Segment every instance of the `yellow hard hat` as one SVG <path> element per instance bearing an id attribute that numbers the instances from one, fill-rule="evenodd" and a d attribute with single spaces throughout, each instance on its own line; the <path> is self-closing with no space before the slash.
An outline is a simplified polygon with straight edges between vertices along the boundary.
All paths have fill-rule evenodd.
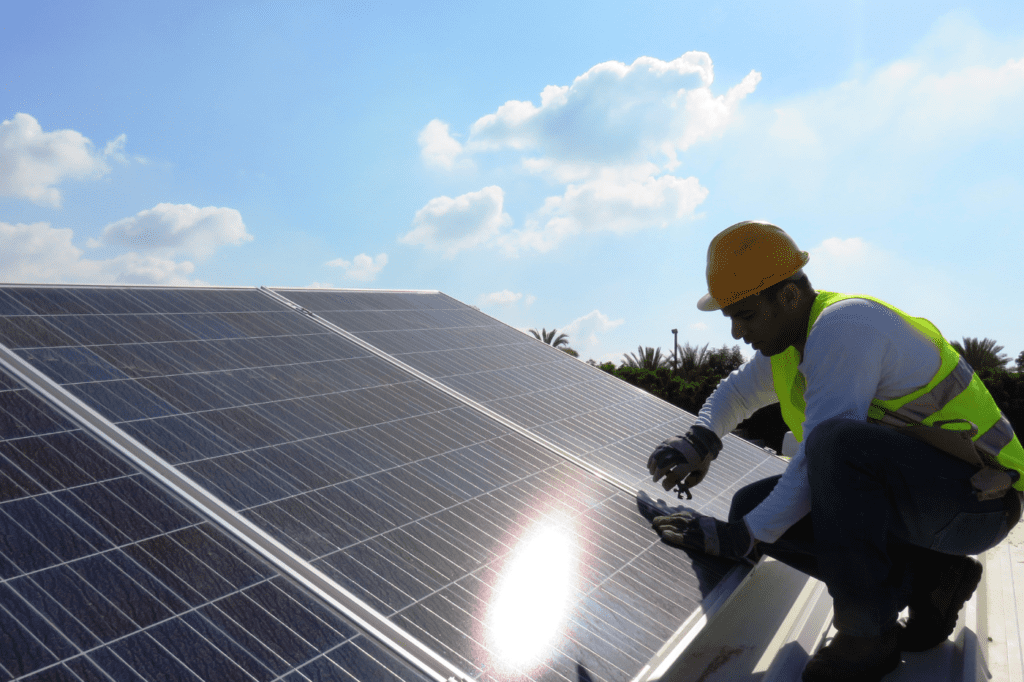
<path id="1" fill-rule="evenodd" d="M 761 221 L 743 221 L 727 228 L 714 237 L 708 249 L 706 274 L 709 292 L 698 301 L 697 308 L 703 311 L 714 311 L 737 302 L 791 276 L 805 266 L 809 259 L 808 252 L 799 250 L 791 237 L 775 225 Z"/>

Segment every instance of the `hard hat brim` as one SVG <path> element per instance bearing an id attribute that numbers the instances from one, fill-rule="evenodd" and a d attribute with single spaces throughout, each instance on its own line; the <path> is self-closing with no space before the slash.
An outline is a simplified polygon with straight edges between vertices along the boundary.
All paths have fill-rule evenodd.
<path id="1" fill-rule="evenodd" d="M 719 310 L 723 307 L 709 294 L 706 294 L 700 298 L 697 304 L 697 308 L 702 311 L 712 311 Z"/>

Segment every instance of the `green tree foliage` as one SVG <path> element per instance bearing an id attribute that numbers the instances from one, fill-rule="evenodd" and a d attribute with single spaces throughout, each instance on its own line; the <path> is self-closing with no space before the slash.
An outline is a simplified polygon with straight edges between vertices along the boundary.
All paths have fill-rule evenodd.
<path id="1" fill-rule="evenodd" d="M 1019 372 L 1024 372 L 1024 350 L 1018 356 L 1016 360 L 1016 370 Z"/>
<path id="2" fill-rule="evenodd" d="M 573 357 L 578 358 L 580 354 L 575 350 L 567 346 L 559 348 L 563 352 Z"/>
<path id="3" fill-rule="evenodd" d="M 683 409 L 693 413 L 698 412 L 701 406 L 717 385 L 721 377 L 706 375 L 695 381 L 689 381 L 674 373 L 667 367 L 663 366 L 655 369 L 626 365 L 616 368 L 610 362 L 600 366 L 610 373 L 625 381 L 649 392 Z"/>
<path id="4" fill-rule="evenodd" d="M 962 342 L 952 341 L 951 345 L 975 371 L 987 368 L 1003 369 L 1009 361 L 1009 357 L 998 353 L 1005 347 L 996 344 L 995 340 L 986 338 L 980 341 L 976 338 L 963 337 Z"/>
<path id="5" fill-rule="evenodd" d="M 528 331 L 536 338 L 544 343 L 552 346 L 556 348 L 569 347 L 569 338 L 565 333 L 559 334 L 557 329 L 553 329 L 549 332 L 543 327 L 540 333 L 535 328 Z"/>
<path id="6" fill-rule="evenodd" d="M 701 347 L 692 346 L 688 342 L 677 348 L 677 354 L 674 364 L 671 355 L 667 359 L 667 365 L 685 379 L 695 381 L 707 374 L 719 375 L 723 377 L 743 364 L 744 360 L 739 346 L 735 345 L 731 348 L 725 345 L 717 349 L 709 349 L 709 343 Z"/>
<path id="7" fill-rule="evenodd" d="M 1024 374 L 1012 373 L 1001 369 L 991 368 L 984 368 L 976 371 L 977 375 L 982 381 L 1003 413 L 1010 422 L 1019 438 L 1024 437 Z"/>
<path id="8" fill-rule="evenodd" d="M 651 347 L 645 348 L 639 345 L 637 354 L 630 353 L 624 354 L 623 367 L 637 368 L 651 370 L 655 370 L 663 367 L 668 370 L 667 363 L 668 358 L 663 358 L 660 347 L 656 349 Z"/>

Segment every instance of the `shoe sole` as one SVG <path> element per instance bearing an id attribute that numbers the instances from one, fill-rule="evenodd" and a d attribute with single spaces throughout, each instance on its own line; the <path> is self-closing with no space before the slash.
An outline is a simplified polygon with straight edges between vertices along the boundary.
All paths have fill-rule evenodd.
<path id="1" fill-rule="evenodd" d="M 938 615 L 943 625 L 940 630 L 916 624 L 921 620 L 911 619 L 901 627 L 897 637 L 901 652 L 919 652 L 929 650 L 947 640 L 955 628 L 959 612 L 978 586 L 983 570 L 982 564 L 974 559 L 969 559 L 953 567 L 957 574 L 953 578 L 956 582 L 947 608 Z"/>

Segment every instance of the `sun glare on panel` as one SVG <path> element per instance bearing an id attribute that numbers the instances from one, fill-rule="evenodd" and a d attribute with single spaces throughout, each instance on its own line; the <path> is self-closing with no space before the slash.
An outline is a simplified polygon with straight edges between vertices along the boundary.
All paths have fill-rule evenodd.
<path id="1" fill-rule="evenodd" d="M 539 663 L 556 636 L 565 619 L 567 611 L 573 567 L 572 537 L 566 528 L 546 526 L 524 538 L 516 549 L 506 568 L 489 613 L 489 636 L 492 651 L 498 656 L 501 665 L 521 670 L 527 669 Z"/>

